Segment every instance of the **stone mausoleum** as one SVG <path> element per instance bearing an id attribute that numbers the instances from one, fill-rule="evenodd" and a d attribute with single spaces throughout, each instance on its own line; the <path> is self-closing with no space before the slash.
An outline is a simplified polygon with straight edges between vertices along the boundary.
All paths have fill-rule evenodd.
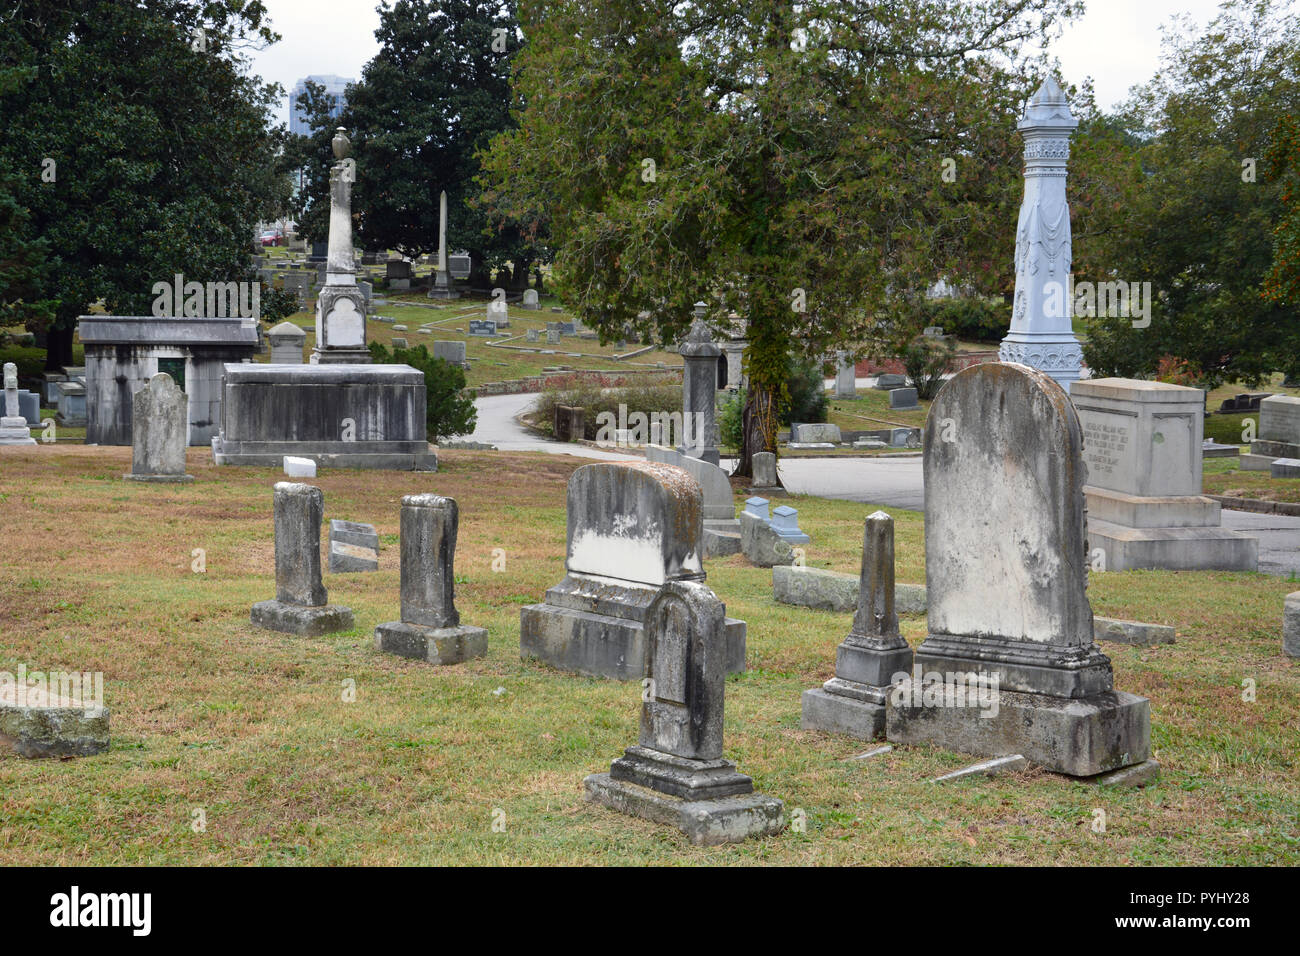
<path id="1" fill-rule="evenodd" d="M 251 318 L 216 318 L 86 315 L 79 318 L 79 335 L 85 349 L 85 380 L 87 413 L 86 444 L 132 445 L 133 396 L 157 374 L 167 373 L 188 398 L 189 445 L 207 445 L 217 433 L 220 419 L 222 372 L 227 363 L 251 363 L 260 343 L 257 322 Z"/>
<path id="2" fill-rule="evenodd" d="M 331 201 L 326 282 L 317 296 L 315 342 L 309 364 L 226 364 L 223 369 L 220 429 L 211 440 L 215 465 L 279 466 L 285 456 L 309 458 L 319 465 L 350 468 L 436 471 L 438 461 L 427 441 L 426 383 L 422 371 L 406 365 L 372 363 L 367 346 L 364 297 L 356 282 L 351 229 L 351 194 L 355 164 L 345 161 L 351 144 L 340 127 L 332 142 L 337 163 L 331 168 L 330 189 Z"/>

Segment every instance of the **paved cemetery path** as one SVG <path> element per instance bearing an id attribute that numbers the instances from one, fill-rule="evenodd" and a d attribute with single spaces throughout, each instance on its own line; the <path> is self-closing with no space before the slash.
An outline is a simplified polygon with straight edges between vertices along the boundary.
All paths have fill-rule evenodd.
<path id="1" fill-rule="evenodd" d="M 791 492 L 917 511 L 924 511 L 922 463 L 921 457 L 898 457 L 815 459 L 784 459 L 778 464 L 782 482 Z M 535 451 L 604 460 L 640 460 L 641 456 L 606 451 L 579 444 L 544 441 L 518 424 L 515 417 L 532 405 L 536 395 L 526 394 L 477 398 L 478 418 L 476 430 L 467 440 L 494 444 L 502 450 Z M 1260 541 L 1260 570 L 1274 575 L 1300 574 L 1300 517 L 1265 515 L 1223 509 L 1221 522 L 1225 528 L 1255 535 Z"/>

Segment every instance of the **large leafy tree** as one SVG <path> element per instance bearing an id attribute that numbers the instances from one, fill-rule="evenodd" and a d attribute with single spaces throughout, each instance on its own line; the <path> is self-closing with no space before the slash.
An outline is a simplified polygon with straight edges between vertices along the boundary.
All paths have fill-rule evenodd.
<path id="1" fill-rule="evenodd" d="M 520 46 L 514 3 L 485 0 L 398 0 L 380 5 L 379 53 L 366 65 L 360 81 L 349 88 L 346 108 L 337 123 L 313 116 L 314 132 L 303 147 L 323 170 L 328 164 L 328 127 L 341 124 L 349 129 L 359 172 L 353 207 L 358 211 L 356 241 L 374 249 L 395 249 L 411 257 L 438 250 L 439 196 L 444 189 L 448 195 L 448 248 L 468 250 L 475 265 L 475 284 L 486 284 L 490 267 L 511 265 L 516 288 L 526 284 L 529 263 L 547 256 L 539 218 L 489 221 L 476 178 L 480 170 L 477 154 L 498 133 L 511 126 L 510 60 Z M 303 220 L 308 231 L 316 228 L 313 211 L 327 207 L 328 177 L 312 172 L 308 193 L 312 209 Z"/>
<path id="2" fill-rule="evenodd" d="M 493 186 L 515 209 L 548 208 L 561 293 L 603 337 L 620 338 L 625 326 L 668 343 L 681 340 L 696 300 L 704 300 L 715 320 L 734 310 L 748 319 L 748 392 L 740 473 L 748 473 L 754 451 L 774 450 L 778 408 L 792 350 L 816 357 L 837 346 L 863 347 L 896 337 L 919 316 L 914 302 L 938 275 L 958 275 L 976 287 L 1005 285 L 1018 165 L 1013 123 L 1030 88 L 1020 44 L 1041 38 L 1076 6 L 1062 0 L 977 0 L 972 3 L 739 0 L 525 0 L 519 17 L 528 42 L 516 62 L 516 90 L 526 105 L 517 128 L 497 138 L 485 164 Z"/>
<path id="3" fill-rule="evenodd" d="M 35 297 L 56 301 L 50 317 L 30 319 L 28 326 L 47 335 L 47 368 L 71 364 L 76 318 L 99 300 L 114 313 L 144 313 L 153 301 L 152 286 L 178 272 L 195 281 L 228 280 L 248 276 L 250 244 L 256 222 L 283 200 L 283 183 L 270 174 L 278 139 L 270 127 L 271 106 L 278 92 L 249 76 L 241 52 L 248 44 L 274 42 L 260 0 L 133 0 L 3 0 L 0 4 L 0 69 L 13 80 L 0 86 L 0 113 L 6 129 L 0 140 L 0 167 L 13 173 L 13 199 L 27 213 L 18 228 L 27 239 L 44 239 L 48 266 Z"/>
<path id="4" fill-rule="evenodd" d="M 1281 183 L 1282 218 L 1275 230 L 1273 263 L 1265 282 L 1264 295 L 1270 301 L 1300 308 L 1300 121 L 1292 114 L 1280 119 L 1274 131 L 1268 157 L 1270 174 Z"/>
<path id="5" fill-rule="evenodd" d="M 1230 381 L 1258 382 L 1275 370 L 1300 371 L 1300 329 L 1295 302 L 1261 294 L 1274 257 L 1274 233 L 1284 215 L 1286 177 L 1280 164 L 1265 161 L 1287 119 L 1300 113 L 1300 22 L 1267 0 L 1227 2 L 1199 37 L 1184 26 L 1167 31 L 1161 74 L 1139 89 L 1113 122 L 1129 140 L 1141 143 L 1132 153 L 1141 171 L 1135 178 L 1132 164 L 1116 165 L 1111 183 L 1126 200 L 1111 219 L 1116 227 L 1084 243 L 1088 258 L 1079 278 L 1150 283 L 1154 301 L 1149 327 L 1119 315 L 1090 321 L 1084 356 L 1095 373 L 1141 376 L 1156 372 L 1163 360 L 1173 359 L 1206 388 Z"/>

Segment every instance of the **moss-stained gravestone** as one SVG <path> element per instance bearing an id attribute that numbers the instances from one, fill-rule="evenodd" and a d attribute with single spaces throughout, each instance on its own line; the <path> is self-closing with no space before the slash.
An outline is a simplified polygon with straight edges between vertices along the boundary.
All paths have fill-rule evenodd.
<path id="1" fill-rule="evenodd" d="M 542 661 L 561 670 L 591 676 L 632 679 L 644 676 L 646 656 L 644 626 L 648 609 L 667 582 L 706 580 L 702 562 L 703 534 L 703 502 L 700 484 L 682 468 L 646 462 L 595 463 L 575 470 L 567 488 L 567 573 L 564 579 L 546 592 L 546 602 L 521 608 L 521 657 Z M 723 626 L 727 672 L 744 671 L 745 623 L 728 617 Z"/>
<path id="2" fill-rule="evenodd" d="M 321 574 L 320 533 L 323 516 L 323 494 L 318 487 L 299 483 L 279 482 L 274 487 L 275 555 L 277 595 L 275 599 L 256 603 L 251 610 L 251 622 L 256 626 L 303 636 L 314 636 L 351 629 L 354 623 L 352 611 L 346 607 L 329 605 Z"/>
<path id="3" fill-rule="evenodd" d="M 723 757 L 723 721 L 726 669 L 723 605 L 708 587 L 696 581 L 674 581 L 666 583 L 648 610 L 645 623 L 647 656 L 638 742 L 612 763 L 609 774 L 592 774 L 583 782 L 587 800 L 619 811 L 677 827 L 695 844 L 714 845 L 779 833 L 784 827 L 782 802 L 754 792 L 752 779 L 736 770 L 735 764 Z"/>
<path id="4" fill-rule="evenodd" d="M 1111 663 L 1094 642 L 1093 616 L 1086 592 L 1088 567 L 1085 534 L 1083 439 L 1079 419 L 1066 392 L 1044 372 L 1017 364 L 988 364 L 968 368 L 948 382 L 932 405 L 925 431 L 925 534 L 929 633 L 915 653 L 915 674 L 892 689 L 887 700 L 887 738 L 894 743 L 928 743 L 979 755 L 1019 754 L 1048 769 L 1076 776 L 1090 776 L 1148 760 L 1150 745 L 1149 701 L 1113 689 Z M 961 690 L 978 679 L 982 691 L 974 702 Z"/>
<path id="5" fill-rule="evenodd" d="M 176 384 L 169 374 L 160 372 L 133 395 L 132 416 L 132 473 L 122 476 L 128 480 L 156 483 L 186 483 L 195 480 L 186 473 L 186 452 L 189 436 L 187 396 Z"/>
<path id="6" fill-rule="evenodd" d="M 80 674 L 76 676 L 81 696 L 62 693 L 66 688 L 50 686 L 41 680 L 31 684 L 25 669 L 20 668 L 17 678 L 7 673 L 0 675 L 0 751 L 7 750 L 27 758 L 83 756 L 101 753 L 109 748 L 109 710 L 100 702 L 90 700 Z M 102 680 L 96 684 L 102 697 Z"/>
<path id="7" fill-rule="evenodd" d="M 403 497 L 401 516 L 401 620 L 377 625 L 374 637 L 376 650 L 438 664 L 452 664 L 487 655 L 487 630 L 462 624 L 454 602 L 454 556 L 458 531 L 458 506 L 454 499 L 428 494 Z"/>

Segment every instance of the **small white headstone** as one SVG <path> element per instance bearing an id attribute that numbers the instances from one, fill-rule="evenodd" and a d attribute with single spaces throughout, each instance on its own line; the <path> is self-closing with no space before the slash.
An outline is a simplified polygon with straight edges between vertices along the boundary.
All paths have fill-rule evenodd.
<path id="1" fill-rule="evenodd" d="M 312 459 L 290 456 L 285 456 L 283 460 L 283 467 L 286 475 L 292 477 L 317 477 L 316 462 Z"/>

